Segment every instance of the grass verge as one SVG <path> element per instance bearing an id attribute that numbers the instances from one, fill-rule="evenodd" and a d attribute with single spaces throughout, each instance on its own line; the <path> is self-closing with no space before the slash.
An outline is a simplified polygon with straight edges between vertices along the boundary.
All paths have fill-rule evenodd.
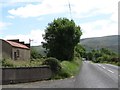
<path id="1" fill-rule="evenodd" d="M 80 69 L 81 64 L 82 66 L 82 60 L 78 58 L 76 58 L 72 61 L 63 61 L 61 62 L 61 66 L 62 68 L 60 72 L 55 75 L 54 75 L 52 79 L 62 79 L 71 77 L 76 75 L 76 73 L 77 75 Z"/>

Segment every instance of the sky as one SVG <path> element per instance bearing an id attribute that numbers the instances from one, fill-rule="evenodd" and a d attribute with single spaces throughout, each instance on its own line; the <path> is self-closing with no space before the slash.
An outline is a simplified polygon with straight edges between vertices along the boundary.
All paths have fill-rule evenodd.
<path id="1" fill-rule="evenodd" d="M 76 25 L 80 26 L 82 30 L 83 36 L 82 34 L 81 38 L 85 38 L 98 37 L 112 35 L 118 35 L 118 3 L 120 0 L 0 0 L 0 38 L 3 39 L 20 39 L 20 41 L 25 41 L 23 42 L 29 43 L 29 39 L 33 40 L 32 42 L 31 40 L 31 45 L 36 46 L 36 45 L 40 45 L 43 40 L 42 35 L 43 35 L 45 30 L 48 25 L 49 22 L 50 24 L 53 20 L 61 17 L 62 18 L 67 18 L 71 20 L 72 19 L 75 21 Z M 69 5 L 70 4 L 71 9 L 71 13 L 70 10 Z"/>

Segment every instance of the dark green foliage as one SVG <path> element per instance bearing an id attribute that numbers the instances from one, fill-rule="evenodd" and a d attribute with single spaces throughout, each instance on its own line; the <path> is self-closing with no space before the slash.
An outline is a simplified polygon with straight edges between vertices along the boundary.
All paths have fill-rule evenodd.
<path id="1" fill-rule="evenodd" d="M 52 22 L 48 24 L 48 26 L 45 31 L 45 35 L 43 35 L 43 37 L 46 42 L 41 42 L 43 43 L 43 47 L 46 48 L 47 52 L 46 52 L 48 57 L 54 57 L 60 60 L 72 60 L 74 56 L 74 48 L 77 44 L 78 42 L 79 44 L 79 40 L 82 33 L 81 30 L 82 29 L 78 26 L 76 26 L 74 21 L 72 20 L 71 20 L 64 18 L 59 18 L 57 19 L 56 19 Z"/>
<path id="2" fill-rule="evenodd" d="M 31 59 L 39 59 L 43 56 L 41 54 L 37 52 L 34 48 L 31 48 Z"/>
<path id="3" fill-rule="evenodd" d="M 103 53 L 99 50 L 92 50 L 91 54 L 92 52 L 92 58 L 96 58 L 94 59 L 101 57 Z"/>
<path id="4" fill-rule="evenodd" d="M 43 63 L 43 65 L 49 65 L 51 69 L 54 74 L 59 73 L 57 72 L 61 71 L 61 66 L 60 61 L 59 61 L 55 58 L 49 57 L 51 58 L 47 58 Z"/>
<path id="5" fill-rule="evenodd" d="M 56 74 L 52 76 L 52 79 L 62 79 L 67 78 L 71 76 L 70 73 L 66 72 L 65 70 L 61 69 L 61 71 Z"/>
<path id="6" fill-rule="evenodd" d="M 93 50 L 90 52 L 89 53 L 93 54 L 91 55 L 92 57 L 92 61 L 96 63 L 104 63 L 102 62 L 109 63 L 116 63 L 117 64 L 118 63 L 119 65 L 119 60 L 120 60 L 117 54 L 110 50 L 106 48 L 102 48 L 99 50 Z M 88 55 L 87 54 L 87 56 L 88 56 Z"/>
<path id="7" fill-rule="evenodd" d="M 63 78 L 67 78 L 71 76 L 70 74 L 63 69 L 62 68 L 61 72 L 60 72 L 57 74 Z"/>
<path id="8" fill-rule="evenodd" d="M 93 54 L 91 52 L 87 52 L 89 53 L 86 53 L 86 59 L 88 60 L 92 60 L 93 58 Z"/>
<path id="9" fill-rule="evenodd" d="M 9 61 L 11 60 L 2 59 L 2 67 L 14 67 L 14 64 Z"/>
<path id="10" fill-rule="evenodd" d="M 111 61 L 116 62 L 120 62 L 120 58 L 118 57 L 113 57 L 112 56 Z"/>
<path id="11" fill-rule="evenodd" d="M 116 55 L 116 53 L 115 53 L 110 50 L 105 48 L 101 48 L 100 51 L 102 53 L 109 55 Z"/>
<path id="12" fill-rule="evenodd" d="M 78 58 L 79 56 L 80 55 L 81 57 L 85 57 L 86 55 L 86 51 L 84 47 L 80 44 L 77 44 L 75 47 L 75 52 Z M 78 53 L 79 55 L 77 55 Z"/>

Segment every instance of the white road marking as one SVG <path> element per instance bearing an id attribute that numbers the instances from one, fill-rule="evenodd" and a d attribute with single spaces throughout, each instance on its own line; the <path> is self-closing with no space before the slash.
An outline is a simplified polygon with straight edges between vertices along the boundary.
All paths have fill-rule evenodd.
<path id="1" fill-rule="evenodd" d="M 119 74 L 119 76 L 120 76 L 120 75 Z"/>
<path id="2" fill-rule="evenodd" d="M 101 66 L 99 63 L 98 66 Z"/>
<path id="3" fill-rule="evenodd" d="M 103 66 L 101 67 L 105 69 L 105 67 Z"/>
<path id="4" fill-rule="evenodd" d="M 114 73 L 114 72 L 108 69 L 109 72 Z"/>
<path id="5" fill-rule="evenodd" d="M 105 69 L 105 67 L 99 64 L 97 65 L 100 66 Z"/>
<path id="6" fill-rule="evenodd" d="M 105 67 L 100 64 L 97 65 L 108 71 L 112 73 L 114 73 L 114 72 L 108 69 L 105 68 L 107 67 Z M 120 75 L 119 74 L 119 76 L 120 76 Z"/>

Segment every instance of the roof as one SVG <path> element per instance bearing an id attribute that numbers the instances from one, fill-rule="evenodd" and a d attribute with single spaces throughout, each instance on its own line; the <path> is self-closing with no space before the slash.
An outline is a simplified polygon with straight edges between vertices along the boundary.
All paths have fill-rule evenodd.
<path id="1" fill-rule="evenodd" d="M 6 40 L 4 40 L 12 46 L 21 48 L 28 49 L 29 49 L 27 46 L 16 42 Z"/>

